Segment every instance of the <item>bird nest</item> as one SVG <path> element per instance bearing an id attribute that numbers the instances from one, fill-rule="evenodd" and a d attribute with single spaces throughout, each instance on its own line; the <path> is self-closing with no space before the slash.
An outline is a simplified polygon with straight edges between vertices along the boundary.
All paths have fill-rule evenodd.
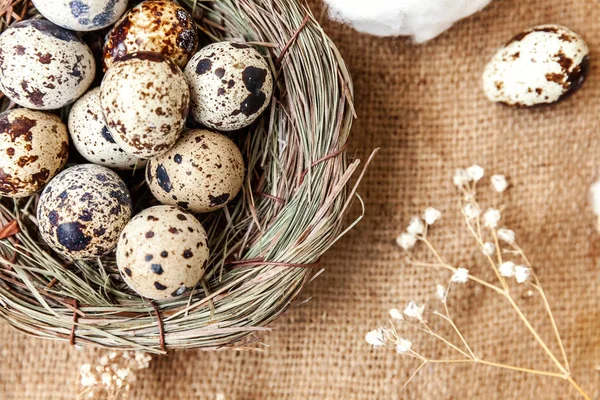
<path id="1" fill-rule="evenodd" d="M 348 163 L 345 149 L 353 117 L 351 78 L 338 51 L 309 11 L 296 0 L 231 0 L 213 1 L 183 0 L 207 41 L 231 40 L 250 43 L 267 57 L 276 81 L 274 99 L 261 119 L 236 138 L 248 168 L 242 194 L 223 210 L 199 217 L 208 232 L 211 257 L 205 276 L 188 296 L 156 303 L 136 295 L 121 279 L 113 255 L 90 261 L 68 260 L 51 251 L 39 237 L 35 216 L 38 196 L 16 200 L 5 198 L 0 201 L 0 317 L 20 332 L 37 337 L 64 341 L 80 345 L 163 353 L 169 350 L 194 348 L 211 349 L 248 345 L 293 303 L 306 283 L 312 278 L 319 259 L 357 220 L 348 224 L 343 221 L 353 199 L 358 198 L 349 181 L 358 168 L 358 160 Z M 28 0 L 5 1 L 1 29 L 20 19 L 35 17 L 36 12 Z M 138 211 L 153 204 L 143 180 L 132 177 L 130 188 Z M 15 106 L 4 98 L 2 109 Z M 69 110 L 61 111 L 63 118 Z"/>

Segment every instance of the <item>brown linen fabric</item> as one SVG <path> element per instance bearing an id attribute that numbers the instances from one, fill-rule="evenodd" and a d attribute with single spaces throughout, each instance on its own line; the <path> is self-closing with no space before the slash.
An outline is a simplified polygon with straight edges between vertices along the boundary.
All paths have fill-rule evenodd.
<path id="1" fill-rule="evenodd" d="M 394 240 L 413 215 L 432 205 L 445 213 L 431 237 L 451 261 L 476 271 L 483 271 L 481 256 L 475 251 L 455 210 L 455 191 L 450 181 L 455 168 L 478 163 L 492 173 L 505 173 L 513 186 L 502 196 L 483 190 L 488 205 L 507 205 L 503 223 L 515 230 L 549 295 L 575 375 L 594 398 L 600 398 L 600 281 L 598 263 L 600 240 L 588 201 L 588 187 L 600 174 L 600 71 L 600 4 L 592 0 L 496 0 L 482 12 L 462 22 L 442 36 L 422 46 L 411 45 L 407 39 L 384 39 L 361 35 L 348 28 L 322 20 L 346 60 L 354 79 L 358 116 L 350 143 L 353 154 L 365 160 L 374 147 L 382 148 L 360 188 L 367 205 L 365 220 L 321 260 L 326 270 L 302 295 L 313 300 L 289 311 L 263 340 L 270 345 L 260 352 L 176 353 L 154 360 L 151 369 L 140 374 L 132 399 L 214 399 L 218 392 L 231 399 L 577 399 L 565 381 L 479 366 L 426 366 L 406 389 L 401 387 L 418 364 L 389 351 L 373 350 L 364 341 L 364 333 L 387 320 L 387 310 L 413 299 L 433 305 L 435 284 L 449 278 L 442 272 L 416 269 L 405 264 Z M 498 46 L 523 29 L 542 23 L 561 23 L 581 34 L 591 47 L 592 66 L 587 84 L 573 98 L 548 108 L 514 109 L 488 103 L 481 90 L 480 79 L 484 65 Z M 0 323 L 0 399 L 73 399 L 78 365 L 96 358 L 94 351 L 78 351 L 64 344 L 26 338 Z M 457 289 L 450 303 L 455 317 L 476 353 L 486 359 L 555 371 L 503 300 L 471 284 Z M 545 338 L 552 338 L 537 296 L 529 298 L 523 292 L 522 304 Z M 410 335 L 418 350 L 432 356 L 444 350 L 439 344 Z M 317 3 L 314 14 L 321 15 L 321 8 Z"/>

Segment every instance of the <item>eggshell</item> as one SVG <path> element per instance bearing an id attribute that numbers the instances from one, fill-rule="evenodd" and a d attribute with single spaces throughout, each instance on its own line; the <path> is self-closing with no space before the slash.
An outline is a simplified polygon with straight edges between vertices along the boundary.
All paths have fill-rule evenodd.
<path id="1" fill-rule="evenodd" d="M 139 294 L 148 298 L 159 300 L 182 296 L 185 291 L 194 287 L 200 280 L 204 273 L 209 257 L 209 252 L 206 232 L 200 222 L 191 214 L 173 206 L 157 206 L 145 210 L 135 216 L 127 225 L 121 234 L 117 248 L 117 264 L 123 278 L 128 285 Z"/>
<path id="2" fill-rule="evenodd" d="M 115 248 L 121 232 L 131 217 L 132 203 L 127 187 L 116 173 L 104 167 L 91 164 L 83 164 L 68 168 L 51 180 L 40 196 L 37 212 L 38 226 L 42 237 L 51 248 L 60 253 L 74 259 L 89 259 L 106 255 Z"/>
<path id="3" fill-rule="evenodd" d="M 175 142 L 184 127 L 189 108 L 189 91 L 181 70 L 174 64 L 159 54 L 146 52 L 128 54 L 110 68 L 102 81 L 101 90 L 101 102 L 105 121 L 115 142 L 128 153 L 140 158 L 152 157 L 166 152 Z"/>
<path id="4" fill-rule="evenodd" d="M 43 16 L 55 24 L 67 29 L 78 31 L 91 31 L 104 28 L 112 24 L 120 18 L 127 8 L 128 0 L 32 0 L 35 7 Z"/>
<path id="5" fill-rule="evenodd" d="M 146 51 L 160 53 L 182 68 L 186 65 L 188 61 L 197 49 L 198 43 L 197 30 L 193 18 L 183 7 L 172 1 L 161 1 L 149 0 L 141 3 L 125 14 L 121 20 L 117 22 L 107 37 L 103 53 L 105 71 L 109 68 L 115 60 L 133 52 Z"/>
<path id="6" fill-rule="evenodd" d="M 483 76 L 483 86 L 486 96 L 492 101 L 517 106 L 530 106 L 555 102 L 565 98 L 581 87 L 588 73 L 589 61 L 589 50 L 584 40 L 579 35 L 564 27 L 557 25 L 542 25 L 527 30 L 517 35 L 498 51 L 485 68 Z"/>
<path id="7" fill-rule="evenodd" d="M 190 88 L 191 100 L 191 114 L 196 121 L 208 127 L 223 131 L 229 131 L 239 129 L 247 126 L 254 122 L 269 105 L 273 92 L 273 79 L 268 64 L 257 50 L 247 45 L 229 42 L 218 42 L 206 46 L 193 56 L 185 70 L 185 77 Z"/>
<path id="8" fill-rule="evenodd" d="M 122 148 L 117 145 L 104 122 L 100 100 L 100 87 L 93 89 L 87 93 L 76 102 L 70 110 L 68 124 L 71 137 L 75 147 L 82 156 L 89 162 L 100 165 L 119 170 L 131 170 L 135 168 L 139 169 L 145 167 L 147 161 L 127 154 Z"/>
<path id="9" fill-rule="evenodd" d="M 32 19 L 11 25 L 0 36 L 0 90 L 10 99 L 21 106 L 33 109 L 56 109 L 72 103 L 83 94 L 91 84 L 95 75 L 95 62 L 91 50 L 75 33 L 60 27 L 46 20 Z"/>
<path id="10" fill-rule="evenodd" d="M 42 189 L 45 184 L 66 164 L 68 156 L 68 136 L 66 127 L 58 117 L 47 113 L 20 108 L 7 111 L 0 115 L 0 195 L 10 197 L 22 197 L 29 196 Z"/>
<path id="11" fill-rule="evenodd" d="M 223 207 L 236 196 L 241 189 L 244 177 L 244 162 L 238 147 L 224 135 L 206 130 L 190 130 L 183 134 L 175 146 L 165 153 L 149 161 L 146 170 L 146 180 L 153 195 L 163 204 L 175 204 L 194 212 L 202 213 L 216 210 Z"/>

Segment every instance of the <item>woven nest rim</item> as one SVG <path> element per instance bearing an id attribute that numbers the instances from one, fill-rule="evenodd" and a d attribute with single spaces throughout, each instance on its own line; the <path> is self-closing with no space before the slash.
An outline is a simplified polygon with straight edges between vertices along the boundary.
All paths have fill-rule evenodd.
<path id="1" fill-rule="evenodd" d="M 350 75 L 337 49 L 308 9 L 296 0 L 236 0 L 210 1 L 182 0 L 182 4 L 191 11 L 201 32 L 213 42 L 226 39 L 251 43 L 269 59 L 278 87 L 270 108 L 239 144 L 247 164 L 248 176 L 241 195 L 234 205 L 205 218 L 212 256 L 207 275 L 188 297 L 155 303 L 135 295 L 121 281 L 112 258 L 89 262 L 65 260 L 50 251 L 35 235 L 35 205 L 37 196 L 19 200 L 1 200 L 0 254 L 5 261 L 0 261 L 0 318 L 27 335 L 84 345 L 124 350 L 139 350 L 162 354 L 169 350 L 199 348 L 207 350 L 247 346 L 258 340 L 256 336 L 289 307 L 312 276 L 312 270 L 323 253 L 359 221 L 363 214 L 347 226 L 344 221 L 353 200 L 359 196 L 354 192 L 365 170 L 351 187 L 350 180 L 359 167 L 359 161 L 347 162 L 347 141 L 354 115 L 352 103 L 353 90 Z M 9 23 L 35 16 L 35 11 L 28 0 L 15 0 L 3 8 L 2 32 Z M 2 109 L 14 106 L 4 99 Z"/>

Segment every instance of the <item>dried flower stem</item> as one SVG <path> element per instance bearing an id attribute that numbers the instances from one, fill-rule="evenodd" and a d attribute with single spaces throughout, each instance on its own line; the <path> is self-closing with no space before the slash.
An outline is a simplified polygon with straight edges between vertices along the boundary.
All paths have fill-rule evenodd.
<path id="1" fill-rule="evenodd" d="M 564 345 L 548 299 L 529 261 L 522 250 L 515 242 L 515 233 L 507 228 L 497 229 L 497 225 L 501 218 L 500 210 L 492 208 L 488 209 L 482 214 L 480 205 L 476 199 L 477 182 L 483 177 L 483 169 L 476 165 L 464 170 L 458 170 L 453 179 L 461 195 L 459 205 L 469 232 L 484 255 L 486 264 L 490 266 L 502 287 L 474 275 L 467 268 L 453 266 L 445 260 L 427 236 L 429 227 L 441 216 L 441 212 L 429 207 L 429 214 L 425 213 L 425 223 L 418 217 L 413 217 L 407 231 L 398 237 L 397 243 L 408 252 L 418 242 L 423 243 L 435 262 L 426 262 L 414 259 L 408 254 L 407 259 L 412 266 L 441 268 L 449 271 L 453 274 L 445 291 L 443 286 L 438 285 L 438 296 L 443 304 L 444 312 L 435 311 L 431 313 L 447 322 L 460 340 L 458 345 L 434 330 L 423 318 L 425 307 L 411 301 L 404 311 L 405 318 L 394 308 L 394 319 L 427 334 L 440 341 L 465 358 L 449 359 L 438 359 L 425 357 L 412 348 L 412 342 L 399 336 L 395 326 L 390 330 L 383 328 L 369 333 L 365 339 L 375 347 L 393 347 L 399 353 L 422 361 L 405 385 L 409 383 L 427 363 L 444 364 L 468 363 L 477 364 L 566 380 L 585 399 L 591 398 L 573 378 Z M 466 284 L 469 280 L 494 291 L 506 300 L 537 343 L 557 368 L 558 372 L 534 369 L 480 359 L 469 345 L 467 340 L 451 317 L 447 303 L 447 298 L 452 284 Z M 562 363 L 543 339 L 517 303 L 511 292 L 510 278 L 514 278 L 517 284 L 523 284 L 534 289 L 540 295 L 563 359 Z M 503 192 L 508 185 L 503 175 L 496 175 L 503 180 L 502 185 L 491 183 L 497 192 Z M 520 261 L 525 265 L 518 265 L 509 258 Z M 418 325 L 411 323 L 411 318 L 419 321 Z M 492 240 L 488 242 L 483 238 L 487 236 Z M 503 254 L 509 255 L 507 262 Z M 464 345 L 465 351 L 459 347 Z"/>

